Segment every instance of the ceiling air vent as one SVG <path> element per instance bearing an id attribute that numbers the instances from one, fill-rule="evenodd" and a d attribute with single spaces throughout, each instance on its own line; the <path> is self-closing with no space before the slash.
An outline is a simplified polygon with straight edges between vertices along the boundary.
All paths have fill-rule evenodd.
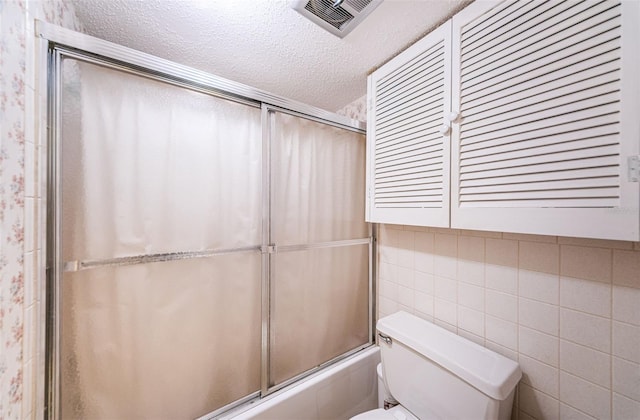
<path id="1" fill-rule="evenodd" d="M 310 20 L 329 32 L 341 38 L 348 34 L 351 31 L 384 0 L 294 0 L 291 7 Z"/>

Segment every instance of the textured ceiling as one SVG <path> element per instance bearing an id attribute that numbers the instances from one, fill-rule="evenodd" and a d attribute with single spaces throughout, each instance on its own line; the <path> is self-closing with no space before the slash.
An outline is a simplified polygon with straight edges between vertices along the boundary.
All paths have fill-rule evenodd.
<path id="1" fill-rule="evenodd" d="M 332 111 L 336 111 L 366 93 L 366 77 L 368 73 L 408 46 L 464 4 L 466 0 L 386 0 L 345 38 L 340 39 L 320 28 L 290 8 L 289 0 L 73 0 L 77 14 L 88 34 L 193 67 L 291 99 Z"/>

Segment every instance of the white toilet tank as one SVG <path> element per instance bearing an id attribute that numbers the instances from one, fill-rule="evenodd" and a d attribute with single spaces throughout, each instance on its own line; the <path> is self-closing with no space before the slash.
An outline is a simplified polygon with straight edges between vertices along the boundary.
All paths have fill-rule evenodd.
<path id="1" fill-rule="evenodd" d="M 505 420 L 510 418 L 515 387 L 522 376 L 519 365 L 511 360 L 420 318 L 405 312 L 397 312 L 378 321 L 377 328 L 379 333 L 383 371 L 389 391 L 399 403 L 420 419 L 494 419 Z"/>

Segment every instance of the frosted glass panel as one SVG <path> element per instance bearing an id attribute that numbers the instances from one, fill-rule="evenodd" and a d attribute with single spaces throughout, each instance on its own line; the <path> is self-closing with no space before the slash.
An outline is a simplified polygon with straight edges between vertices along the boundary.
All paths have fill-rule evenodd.
<path id="1" fill-rule="evenodd" d="M 275 137 L 272 142 L 274 163 L 272 179 L 273 203 L 272 239 L 279 245 L 312 243 L 368 237 L 368 227 L 365 221 L 365 135 L 281 113 L 274 113 L 272 122 L 275 126 Z"/>
<path id="2" fill-rule="evenodd" d="M 218 256 L 210 259 L 189 260 L 112 268 L 103 268 L 65 274 L 63 282 L 62 333 L 62 419 L 185 419 L 200 416 L 258 390 L 260 386 L 260 254 L 251 254 Z"/>
<path id="3" fill-rule="evenodd" d="M 258 246 L 262 243 L 261 230 L 262 177 L 261 114 L 259 109 L 122 72 L 68 59 L 63 62 L 62 119 L 62 248 L 64 261 L 103 260 L 117 257 Z M 260 389 L 261 311 L 261 255 L 257 253 L 118 267 L 104 267 L 64 274 L 61 287 L 61 371 L 62 419 L 173 419 L 199 417 Z"/>
<path id="4" fill-rule="evenodd" d="M 275 277 L 272 283 L 272 302 L 271 335 L 272 344 L 271 355 L 271 380 L 277 384 L 368 342 L 368 245 L 352 246 L 281 253 L 273 256 Z"/>
<path id="5" fill-rule="evenodd" d="M 65 260 L 99 259 L 153 253 L 229 248 L 261 245 L 261 118 L 260 109 L 214 97 L 171 85 L 67 58 L 63 65 L 62 120 L 63 235 L 63 254 Z"/>

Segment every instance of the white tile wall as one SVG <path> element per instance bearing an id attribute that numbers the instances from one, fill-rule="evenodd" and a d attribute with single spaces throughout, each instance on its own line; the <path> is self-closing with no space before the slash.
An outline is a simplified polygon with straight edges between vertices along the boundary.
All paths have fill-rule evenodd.
<path id="1" fill-rule="evenodd" d="M 640 419 L 640 244 L 628 242 L 427 228 L 392 225 L 381 225 L 379 242 L 379 317 L 401 309 L 409 311 L 515 360 L 519 361 L 524 375 L 517 393 L 514 419 Z"/>

